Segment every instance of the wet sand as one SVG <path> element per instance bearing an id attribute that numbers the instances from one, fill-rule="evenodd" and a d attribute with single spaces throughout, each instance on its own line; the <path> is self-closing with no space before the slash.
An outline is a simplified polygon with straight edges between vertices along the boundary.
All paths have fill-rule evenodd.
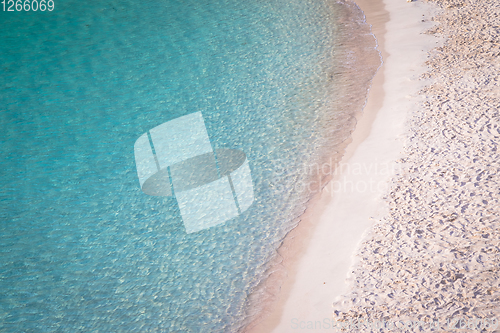
<path id="1" fill-rule="evenodd" d="M 497 149 L 500 141 L 500 57 L 500 5 L 495 1 L 466 1 L 447 0 L 432 2 L 438 5 L 441 11 L 432 19 L 440 24 L 428 31 L 426 35 L 446 38 L 445 43 L 430 52 L 426 72 L 421 78 L 426 84 L 419 93 L 420 103 L 411 111 L 406 129 L 404 149 L 399 160 L 398 174 L 393 177 L 384 202 L 390 208 L 370 229 L 357 253 L 357 263 L 351 272 L 349 290 L 334 306 L 334 322 L 344 322 L 344 330 L 354 332 L 370 332 L 382 327 L 386 330 L 438 332 L 473 331 L 499 332 L 500 306 L 500 156 Z M 423 23 L 431 18 L 423 15 Z"/>
<path id="2" fill-rule="evenodd" d="M 309 207 L 303 220 L 280 249 L 286 274 L 280 290 L 276 290 L 277 299 L 266 317 L 253 327 L 253 332 L 338 331 L 363 332 L 386 331 L 499 331 L 500 305 L 500 154 L 497 149 L 500 138 L 500 29 L 500 4 L 491 0 L 478 2 L 457 0 L 417 1 L 383 0 L 384 10 L 367 1 L 359 2 L 373 28 L 384 56 L 384 64 L 374 79 L 367 105 L 333 179 Z"/>
<path id="3" fill-rule="evenodd" d="M 437 45 L 435 36 L 420 34 L 434 25 L 429 19 L 422 21 L 422 17 L 430 18 L 433 7 L 419 2 L 408 3 L 396 0 L 374 1 L 363 0 L 359 3 L 378 38 L 378 43 L 384 58 L 384 64 L 379 70 L 373 81 L 368 100 L 362 116 L 358 117 L 358 123 L 343 157 L 334 174 L 331 182 L 311 202 L 299 225 L 286 238 L 279 251 L 281 261 L 275 264 L 281 268 L 276 270 L 282 282 L 274 291 L 276 299 L 259 321 L 247 327 L 250 332 L 274 332 L 309 331 L 308 324 L 315 324 L 315 330 L 331 330 L 333 308 L 332 303 L 348 292 L 347 276 L 354 262 L 353 255 L 359 247 L 360 242 L 377 220 L 388 213 L 388 207 L 383 198 L 387 191 L 391 178 L 395 176 L 398 165 L 395 161 L 400 157 L 405 139 L 407 115 L 422 101 L 417 92 L 426 84 L 419 78 L 425 71 L 425 63 L 427 52 Z"/>

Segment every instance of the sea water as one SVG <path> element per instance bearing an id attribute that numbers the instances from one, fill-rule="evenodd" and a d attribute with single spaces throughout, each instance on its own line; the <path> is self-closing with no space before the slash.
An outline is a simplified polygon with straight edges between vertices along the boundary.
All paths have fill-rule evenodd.
<path id="1" fill-rule="evenodd" d="M 318 0 L 239 1 L 219 0 L 106 1 L 92 2 L 54 0 L 54 11 L 2 11 L 0 38 L 0 118 L 2 143 L 0 209 L 0 331 L 5 332 L 149 332 L 231 332 L 240 330 L 250 317 L 248 298 L 269 273 L 269 264 L 286 233 L 295 226 L 311 194 L 309 166 L 321 162 L 347 139 L 355 125 L 354 117 L 362 108 L 371 79 L 379 63 L 374 41 L 359 9 L 353 3 Z M 239 216 L 224 223 L 195 233 L 186 233 L 176 198 L 145 195 L 139 185 L 134 157 L 134 142 L 144 133 L 158 125 L 195 112 L 201 112 L 214 149 L 237 149 L 245 152 L 251 170 L 255 202 Z"/>

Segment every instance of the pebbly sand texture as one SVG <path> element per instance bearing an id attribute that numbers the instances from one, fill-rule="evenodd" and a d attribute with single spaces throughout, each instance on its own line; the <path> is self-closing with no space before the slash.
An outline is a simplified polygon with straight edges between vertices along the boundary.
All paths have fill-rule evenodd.
<path id="1" fill-rule="evenodd" d="M 372 227 L 357 251 L 357 261 L 349 278 L 350 288 L 334 306 L 334 320 L 348 322 L 355 320 L 374 322 L 378 320 L 394 321 L 403 320 L 450 323 L 460 319 L 478 319 L 476 328 L 469 327 L 467 331 L 481 331 L 480 318 L 486 319 L 482 326 L 483 331 L 500 331 L 498 327 L 488 327 L 487 322 L 493 324 L 500 319 L 500 153 L 499 149 L 500 139 L 500 2 L 496 0 L 443 0 L 433 2 L 443 9 L 433 20 L 440 23 L 426 33 L 447 37 L 445 44 L 429 54 L 428 71 L 423 77 L 433 83 L 421 91 L 424 101 L 420 107 L 410 115 L 408 133 L 398 175 L 393 178 L 386 199 L 391 210 Z M 459 320 L 455 326 L 397 329 L 397 331 L 432 331 L 447 332 L 456 331 L 460 324 Z M 382 331 L 361 325 L 355 328 L 346 326 L 344 330 L 356 332 Z"/>

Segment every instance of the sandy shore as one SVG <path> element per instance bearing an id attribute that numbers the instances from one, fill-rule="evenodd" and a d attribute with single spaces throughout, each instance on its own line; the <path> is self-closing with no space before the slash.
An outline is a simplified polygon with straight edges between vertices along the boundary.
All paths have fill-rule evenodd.
<path id="1" fill-rule="evenodd" d="M 371 229 L 375 222 L 388 214 L 389 210 L 382 196 L 387 193 L 390 180 L 394 177 L 399 166 L 395 161 L 401 157 L 406 136 L 406 124 L 409 114 L 416 111 L 423 99 L 417 94 L 427 82 L 419 78 L 427 70 L 424 64 L 428 53 L 440 40 L 430 34 L 421 34 L 435 24 L 430 20 L 436 7 L 420 2 L 409 3 L 399 0 L 370 1 L 363 0 L 358 3 L 363 10 L 377 37 L 385 62 L 374 79 L 363 115 L 359 120 L 349 146 L 329 185 L 312 202 L 298 227 L 287 236 L 279 252 L 283 259 L 282 265 L 287 274 L 281 285 L 281 289 L 276 291 L 276 299 L 266 317 L 249 327 L 248 332 L 283 332 L 332 330 L 332 303 L 348 293 L 347 277 L 354 262 L 353 257 L 365 233 Z M 343 320 L 349 317 L 337 314 L 335 319 Z"/>
<path id="2" fill-rule="evenodd" d="M 384 66 L 374 79 L 367 106 L 333 180 L 314 201 L 301 223 L 286 240 L 280 251 L 287 274 L 270 313 L 249 331 L 255 332 L 338 331 L 361 332 L 443 332 L 466 331 L 500 332 L 500 154 L 497 149 L 500 139 L 500 5 L 497 1 L 445 0 L 419 1 L 383 0 L 383 4 L 362 0 L 359 4 L 377 36 L 384 55 Z"/>
<path id="3" fill-rule="evenodd" d="M 346 331 L 358 332 L 373 331 L 382 327 L 387 331 L 434 331 L 438 332 L 475 331 L 499 332 L 500 308 L 500 156 L 498 150 L 500 139 L 500 57 L 500 4 L 493 0 L 477 1 L 435 0 L 441 8 L 440 14 L 433 19 L 440 24 L 428 32 L 428 36 L 442 36 L 447 38 L 445 44 L 431 52 L 427 64 L 429 69 L 423 77 L 431 81 L 419 94 L 424 101 L 411 111 L 398 175 L 393 178 L 386 202 L 391 209 L 376 224 L 365 238 L 358 253 L 358 261 L 351 276 L 349 291 L 335 305 L 334 321 L 344 321 Z"/>

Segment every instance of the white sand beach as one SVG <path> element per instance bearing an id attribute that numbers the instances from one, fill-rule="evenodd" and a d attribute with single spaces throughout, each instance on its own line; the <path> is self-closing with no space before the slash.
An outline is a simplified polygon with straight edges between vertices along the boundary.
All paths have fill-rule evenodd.
<path id="1" fill-rule="evenodd" d="M 288 235 L 279 252 L 283 259 L 282 265 L 287 273 L 276 295 L 276 301 L 267 307 L 263 316 L 247 328 L 249 332 L 353 331 L 377 331 L 368 324 L 375 322 L 409 324 L 398 331 L 433 331 L 454 330 L 466 321 L 472 330 L 495 331 L 495 319 L 500 317 L 500 247 L 498 222 L 499 204 L 500 159 L 498 155 L 500 90 L 498 85 L 500 4 L 490 0 L 480 2 L 449 0 L 434 2 L 393 0 L 373 1 L 358 1 L 378 40 L 384 63 L 374 79 L 366 107 L 332 181 L 312 202 L 298 227 Z M 410 325 L 420 321 L 420 327 Z"/>
<path id="2" fill-rule="evenodd" d="M 400 331 L 472 331 L 499 332 L 500 306 L 500 282 L 499 183 L 500 159 L 497 150 L 500 133 L 499 113 L 500 97 L 499 76 L 500 32 L 498 28 L 500 17 L 500 4 L 495 1 L 435 1 L 440 8 L 439 14 L 433 18 L 439 25 L 427 32 L 427 36 L 443 36 L 447 39 L 443 46 L 432 51 L 427 62 L 428 70 L 424 75 L 429 82 L 420 92 L 421 103 L 410 112 L 399 174 L 392 179 L 386 202 L 390 209 L 370 230 L 357 254 L 358 261 L 351 275 L 349 291 L 335 305 L 334 319 L 349 322 L 358 321 L 356 327 L 346 327 L 346 331 L 374 331 L 373 323 L 377 322 L 388 331 L 388 326 L 398 322 Z"/>

